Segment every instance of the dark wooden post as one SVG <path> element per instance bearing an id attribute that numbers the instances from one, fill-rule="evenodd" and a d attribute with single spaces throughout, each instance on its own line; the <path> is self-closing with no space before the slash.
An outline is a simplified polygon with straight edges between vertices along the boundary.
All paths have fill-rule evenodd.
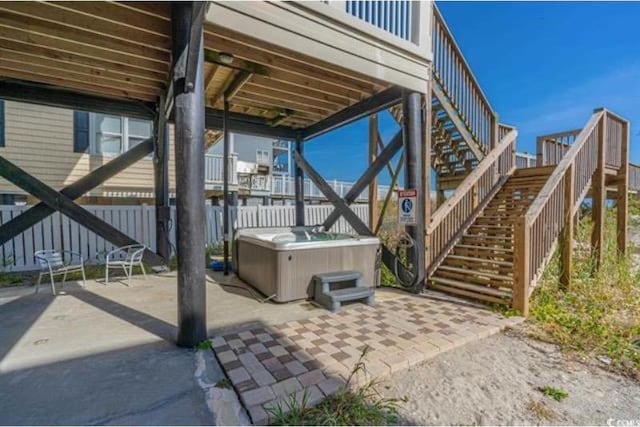
<path id="1" fill-rule="evenodd" d="M 378 182 L 375 176 L 370 182 L 368 186 L 368 206 L 369 210 L 368 215 L 368 225 L 371 230 L 375 230 L 378 219 L 378 202 L 377 198 L 378 192 Z M 377 114 L 374 114 L 369 117 L 369 165 L 371 165 L 376 159 L 378 151 L 378 118 Z"/>
<path id="2" fill-rule="evenodd" d="M 304 177 L 302 168 L 296 164 L 295 169 L 295 180 L 294 184 L 295 198 L 295 204 L 296 226 L 305 226 L 304 203 Z M 295 142 L 295 146 L 294 150 L 302 156 L 303 154 L 303 147 L 302 138 L 298 137 Z"/>
<path id="3" fill-rule="evenodd" d="M 574 180 L 574 168 L 573 163 L 566 172 L 564 186 L 565 186 L 564 197 L 564 228 L 560 240 L 561 247 L 560 252 L 560 263 L 561 267 L 560 278 L 560 284 L 564 289 L 569 289 L 571 285 L 573 266 L 573 251 L 574 229 L 574 224 L 573 205 L 575 193 Z"/>
<path id="4" fill-rule="evenodd" d="M 229 250 L 230 228 L 230 199 L 229 188 L 230 170 L 229 166 L 230 152 L 229 112 L 229 103 L 225 93 L 223 105 L 223 198 L 224 202 L 223 209 L 223 271 L 224 275 L 229 275 Z"/>
<path id="5" fill-rule="evenodd" d="M 622 128 L 621 163 L 617 178 L 617 248 L 619 256 L 625 256 L 627 253 L 627 243 L 628 238 L 627 234 L 628 222 L 629 172 L 629 147 L 630 125 L 628 121 L 625 121 Z"/>
<path id="6" fill-rule="evenodd" d="M 194 2 L 174 2 L 172 6 L 172 25 L 174 70 L 179 69 L 176 65 L 186 50 L 191 50 L 197 58 L 195 79 L 190 87 L 185 87 L 186 76 L 175 76 L 175 159 L 177 223 L 176 228 L 178 264 L 178 333 L 177 342 L 179 346 L 192 347 L 207 338 L 206 321 L 205 255 L 204 220 L 205 214 L 204 193 L 204 94 L 202 32 L 202 22 L 191 22 Z M 195 50 L 193 45 L 189 46 L 189 41 L 199 43 L 200 48 Z M 190 36 L 191 32 L 196 34 L 199 41 Z"/>
<path id="7" fill-rule="evenodd" d="M 403 119 L 403 139 L 405 154 L 405 188 L 417 190 L 416 225 L 407 227 L 409 234 L 414 241 L 413 250 L 409 251 L 409 260 L 413 266 L 413 271 L 417 276 L 414 290 L 419 291 L 424 288 L 425 260 L 425 207 L 425 190 L 423 186 L 422 164 L 423 156 L 422 146 L 423 139 L 422 122 L 421 94 L 416 92 L 405 92 L 402 97 Z"/>
<path id="8" fill-rule="evenodd" d="M 156 253 L 159 255 L 168 263 L 170 258 L 169 229 L 170 214 L 169 197 L 169 172 L 168 168 L 169 154 L 169 130 L 166 119 L 165 112 L 165 98 L 163 95 L 159 101 L 157 113 L 154 122 L 155 141 L 154 142 L 154 177 L 155 199 L 156 229 Z"/>
<path id="9" fill-rule="evenodd" d="M 605 162 L 607 138 L 607 116 L 605 112 L 600 121 L 598 129 L 598 148 L 597 167 L 592 180 L 592 209 L 593 227 L 591 239 L 593 253 L 595 257 L 594 260 L 596 269 L 600 268 L 604 259 L 604 245 L 605 221 L 606 207 Z"/>

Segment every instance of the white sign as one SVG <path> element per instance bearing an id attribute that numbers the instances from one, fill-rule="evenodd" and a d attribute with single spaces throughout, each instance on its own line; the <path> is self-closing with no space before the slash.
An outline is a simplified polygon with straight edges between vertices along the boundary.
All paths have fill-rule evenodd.
<path id="1" fill-rule="evenodd" d="M 404 190 L 398 191 L 398 221 L 400 224 L 411 225 L 416 225 L 417 197 L 417 189 L 408 189 Z"/>

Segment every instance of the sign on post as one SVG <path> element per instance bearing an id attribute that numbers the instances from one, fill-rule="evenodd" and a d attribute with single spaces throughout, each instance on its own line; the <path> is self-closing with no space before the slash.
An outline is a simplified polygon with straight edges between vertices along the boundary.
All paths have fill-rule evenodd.
<path id="1" fill-rule="evenodd" d="M 417 223 L 416 217 L 417 205 L 417 189 L 407 189 L 398 191 L 398 223 L 406 225 L 416 225 Z"/>

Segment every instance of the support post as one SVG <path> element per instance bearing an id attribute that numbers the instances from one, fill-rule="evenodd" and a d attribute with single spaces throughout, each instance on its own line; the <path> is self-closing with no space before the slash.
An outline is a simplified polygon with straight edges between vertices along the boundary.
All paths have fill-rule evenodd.
<path id="1" fill-rule="evenodd" d="M 573 208 L 573 204 L 575 195 L 574 178 L 574 166 L 572 163 L 566 172 L 564 186 L 565 186 L 564 197 L 564 223 L 563 232 L 560 241 L 561 246 L 560 251 L 560 263 L 561 267 L 560 278 L 560 283 L 561 287 L 567 290 L 571 287 L 573 260 L 574 221 Z"/>
<path id="2" fill-rule="evenodd" d="M 169 130 L 164 110 L 165 102 L 164 96 L 161 96 L 158 105 L 158 110 L 154 122 L 155 141 L 154 142 L 154 157 L 153 159 L 154 171 L 155 207 L 156 219 L 156 253 L 159 255 L 168 263 L 171 255 L 170 251 L 169 236 L 170 207 L 169 204 L 169 173 L 168 166 L 169 154 L 168 150 L 169 142 Z"/>
<path id="3" fill-rule="evenodd" d="M 225 276 L 229 274 L 229 262 L 230 218 L 230 202 L 229 186 L 230 172 L 229 168 L 230 150 L 229 114 L 229 101 L 225 94 L 224 99 L 223 106 L 223 198 L 224 202 L 223 209 L 223 272 Z"/>
<path id="4" fill-rule="evenodd" d="M 423 115 L 423 130 L 422 153 L 422 181 L 425 194 L 424 205 L 425 230 L 428 225 L 431 221 L 432 204 L 431 197 L 431 168 L 432 136 L 432 107 L 430 95 L 422 95 Z M 428 94 L 431 92 L 430 85 L 432 84 L 430 81 L 426 83 L 429 85 Z M 425 255 L 429 248 L 425 247 Z"/>
<path id="5" fill-rule="evenodd" d="M 628 208 L 629 186 L 629 146 L 630 126 L 628 120 L 623 123 L 621 151 L 621 166 L 618 172 L 617 183 L 617 248 L 619 256 L 626 256 L 627 252 L 627 243 L 628 238 L 627 234 L 628 222 Z"/>
<path id="6" fill-rule="evenodd" d="M 202 36 L 202 20 L 192 21 L 192 11 L 195 6 L 193 2 L 177 2 L 172 4 L 172 50 L 174 61 L 173 66 L 175 71 L 185 66 L 183 62 L 192 43 L 200 43 L 200 48 L 194 52 L 197 56 L 193 85 L 186 87 L 184 75 L 174 74 L 175 84 L 175 159 L 177 223 L 176 228 L 178 264 L 178 332 L 177 342 L 179 346 L 192 347 L 207 338 L 206 315 L 204 214 L 204 142 L 205 120 Z"/>
<path id="7" fill-rule="evenodd" d="M 606 113 L 602 116 L 598 131 L 598 143 L 597 166 L 592 182 L 592 209 L 593 227 L 591 239 L 592 247 L 592 252 L 594 256 L 594 268 L 599 269 L 604 259 L 604 244 L 606 201 L 605 168 L 606 142 L 607 131 L 606 126 L 607 118 Z"/>
<path id="8" fill-rule="evenodd" d="M 529 251 L 530 245 L 530 230 L 526 216 L 522 216 L 516 221 L 514 229 L 514 263 L 515 267 L 514 276 L 514 284 L 512 294 L 512 304 L 513 308 L 519 311 L 522 316 L 528 316 L 529 308 L 529 287 L 531 278 L 530 275 L 530 255 Z"/>
<path id="9" fill-rule="evenodd" d="M 378 193 L 378 182 L 376 177 L 374 177 L 369 184 L 368 189 L 368 222 L 370 230 L 375 230 L 375 228 L 379 214 L 377 197 Z M 369 117 L 369 166 L 375 161 L 378 151 L 378 118 L 377 114 L 374 114 Z"/>
<path id="10" fill-rule="evenodd" d="M 296 163 L 295 170 L 295 180 L 294 184 L 295 198 L 295 210 L 296 226 L 304 226 L 305 222 L 304 211 L 304 177 L 302 168 Z M 303 156 L 303 148 L 301 136 L 297 136 L 295 143 L 295 151 L 298 155 Z"/>
<path id="11" fill-rule="evenodd" d="M 413 247 L 408 258 L 413 267 L 416 276 L 414 289 L 418 292 L 424 288 L 425 260 L 425 190 L 423 186 L 422 164 L 423 154 L 421 145 L 423 140 L 422 122 L 421 94 L 416 92 L 403 92 L 402 102 L 403 114 L 403 138 L 405 157 L 405 188 L 417 190 L 416 225 L 407 227 L 407 231 L 414 241 Z"/>

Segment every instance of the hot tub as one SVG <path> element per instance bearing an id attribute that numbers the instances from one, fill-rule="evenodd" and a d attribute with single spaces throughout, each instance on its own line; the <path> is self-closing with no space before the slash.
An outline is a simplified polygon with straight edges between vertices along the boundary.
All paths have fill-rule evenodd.
<path id="1" fill-rule="evenodd" d="M 325 232 L 319 227 L 291 227 L 289 228 L 261 228 L 241 229 L 236 234 L 234 244 L 234 262 L 237 275 L 265 295 L 278 302 L 285 302 L 313 297 L 312 278 L 314 274 L 346 270 L 354 270 L 362 273 L 364 285 L 377 285 L 380 241 L 374 237 Z"/>

